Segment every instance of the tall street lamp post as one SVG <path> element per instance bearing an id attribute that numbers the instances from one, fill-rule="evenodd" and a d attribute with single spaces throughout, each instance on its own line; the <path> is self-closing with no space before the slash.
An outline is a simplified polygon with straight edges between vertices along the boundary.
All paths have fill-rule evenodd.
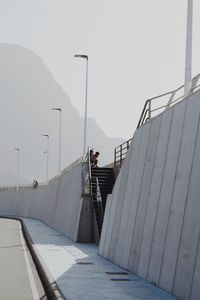
<path id="1" fill-rule="evenodd" d="M 17 186 L 19 189 L 20 177 L 20 148 L 14 148 L 14 150 L 16 150 L 18 154 L 17 155 Z"/>
<path id="2" fill-rule="evenodd" d="M 47 134 L 43 134 L 42 136 L 47 138 L 47 148 L 45 152 L 43 153 L 47 154 L 47 159 L 46 174 L 46 181 L 48 181 L 48 172 L 49 158 L 49 135 Z"/>
<path id="3" fill-rule="evenodd" d="M 61 115 L 62 109 L 60 108 L 52 108 L 52 110 L 59 111 L 60 113 L 60 120 L 59 125 L 60 123 L 59 128 L 59 175 L 61 171 Z"/>
<path id="4" fill-rule="evenodd" d="M 86 60 L 86 81 L 85 98 L 85 110 L 84 125 L 84 129 L 83 146 L 83 156 L 87 151 L 87 106 L 88 98 L 87 100 L 88 96 L 88 57 L 87 55 L 83 55 L 79 54 L 80 55 L 74 55 L 74 57 L 78 58 L 82 58 Z"/>
<path id="5" fill-rule="evenodd" d="M 184 96 L 187 97 L 190 91 L 192 82 L 192 38 L 193 20 L 193 0 L 188 0 L 187 17 L 187 24 L 186 43 L 186 47 L 185 66 L 185 79 L 184 92 Z"/>

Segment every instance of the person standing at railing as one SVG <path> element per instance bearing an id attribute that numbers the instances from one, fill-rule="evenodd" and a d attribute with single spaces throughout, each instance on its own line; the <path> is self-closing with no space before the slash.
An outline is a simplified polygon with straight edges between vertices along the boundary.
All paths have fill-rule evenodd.
<path id="1" fill-rule="evenodd" d="M 38 182 L 39 181 L 35 180 L 33 182 L 33 188 L 37 188 L 38 186 Z"/>
<path id="2" fill-rule="evenodd" d="M 96 158 L 98 158 L 100 154 L 101 153 L 97 152 L 96 153 L 92 155 L 90 159 L 91 162 L 91 166 L 94 167 L 99 167 L 97 166 L 98 162 L 98 159 Z"/>
<path id="3" fill-rule="evenodd" d="M 94 153 L 93 149 L 90 149 L 90 159 L 91 161 L 91 157 L 95 154 Z"/>

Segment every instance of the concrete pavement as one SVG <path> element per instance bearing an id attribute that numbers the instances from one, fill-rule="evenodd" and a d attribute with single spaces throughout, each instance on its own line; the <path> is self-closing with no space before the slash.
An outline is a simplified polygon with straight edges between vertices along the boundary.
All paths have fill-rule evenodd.
<path id="1" fill-rule="evenodd" d="M 35 219 L 27 218 L 23 218 L 24 223 L 30 235 L 33 242 L 33 246 L 43 266 L 50 275 L 52 281 L 56 281 L 57 285 L 67 300 L 98 300 L 102 299 L 111 300 L 144 300 L 148 299 L 155 300 L 173 300 L 177 299 L 164 291 L 156 287 L 128 272 L 127 272 L 116 265 L 97 255 L 98 246 L 93 244 L 79 244 L 72 241 L 43 223 Z"/>

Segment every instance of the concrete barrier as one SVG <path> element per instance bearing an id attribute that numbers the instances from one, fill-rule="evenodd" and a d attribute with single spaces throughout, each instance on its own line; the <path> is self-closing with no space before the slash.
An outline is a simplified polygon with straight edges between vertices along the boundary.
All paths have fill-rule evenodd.
<path id="1" fill-rule="evenodd" d="M 91 204 L 91 198 L 85 194 L 85 187 L 88 177 L 88 171 L 87 162 L 83 162 L 82 160 L 78 160 L 60 174 L 62 175 L 56 177 L 48 182 L 48 184 L 44 184 L 35 189 L 31 187 L 19 187 L 19 189 L 12 187 L 0 189 L 0 214 L 5 215 L 36 218 L 44 222 L 53 228 L 62 233 L 74 241 L 85 242 L 93 242 L 93 208 Z"/>
<path id="2" fill-rule="evenodd" d="M 99 254 L 171 293 L 183 300 L 195 300 L 200 299 L 200 202 L 200 91 L 197 92 L 152 119 L 136 131 L 131 145 L 114 187 L 112 195 L 108 198 L 99 249 Z"/>

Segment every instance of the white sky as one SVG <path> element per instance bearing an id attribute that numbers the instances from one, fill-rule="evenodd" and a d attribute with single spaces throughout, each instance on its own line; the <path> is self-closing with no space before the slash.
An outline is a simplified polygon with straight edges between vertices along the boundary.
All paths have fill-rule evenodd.
<path id="1" fill-rule="evenodd" d="M 108 136 L 119 137 L 126 139 L 132 137 L 146 99 L 159 94 L 173 89 L 183 84 L 184 77 L 186 17 L 187 0 L 40 0 L 0 0 L 0 42 L 17 44 L 28 48 L 41 57 L 57 81 L 69 96 L 73 104 L 83 117 L 84 110 L 85 76 L 85 64 L 84 60 L 72 58 L 74 54 L 87 54 L 89 58 L 89 80 L 88 111 L 89 116 L 94 118 Z M 194 25 L 193 76 L 200 72 L 200 0 L 194 0 Z"/>

